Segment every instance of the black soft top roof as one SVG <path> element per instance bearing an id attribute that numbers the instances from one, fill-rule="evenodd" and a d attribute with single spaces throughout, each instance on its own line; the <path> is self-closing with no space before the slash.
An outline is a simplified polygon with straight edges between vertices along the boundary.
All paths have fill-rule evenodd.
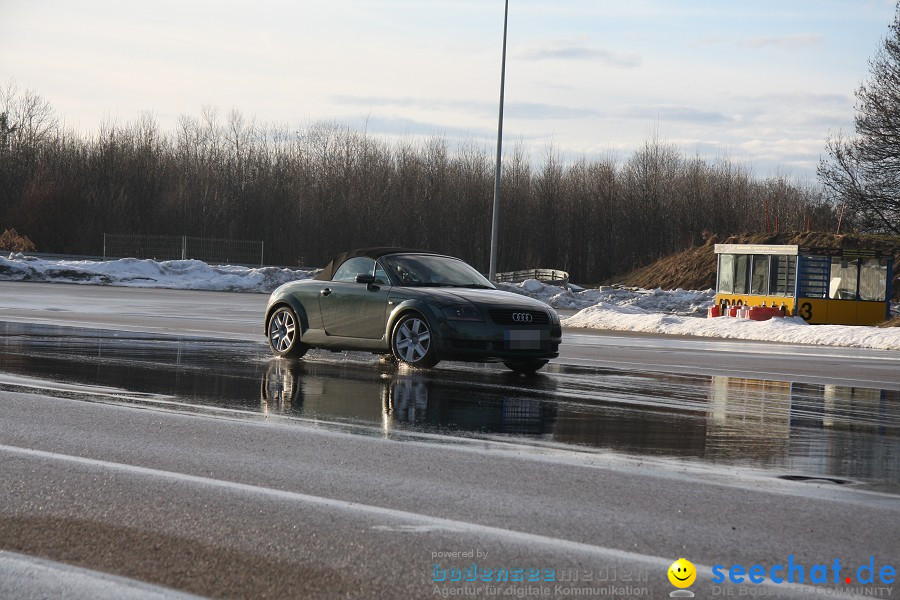
<path id="1" fill-rule="evenodd" d="M 405 253 L 428 254 L 437 254 L 437 253 L 425 250 L 393 247 L 373 247 L 353 250 L 338 254 L 315 276 L 314 280 L 321 280 L 330 281 L 335 271 L 345 262 L 350 259 L 358 257 L 364 257 L 376 259 L 389 254 Z"/>

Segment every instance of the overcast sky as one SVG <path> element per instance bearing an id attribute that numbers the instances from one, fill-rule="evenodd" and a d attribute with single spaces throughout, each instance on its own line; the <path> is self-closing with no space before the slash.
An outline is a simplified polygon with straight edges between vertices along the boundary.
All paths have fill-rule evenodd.
<path id="1" fill-rule="evenodd" d="M 297 128 L 329 119 L 385 136 L 441 136 L 494 146 L 496 136 L 503 12 L 503 0 L 261 0 L 237 2 L 229 0 L 0 0 L 0 84 L 13 81 L 46 97 L 68 126 L 93 132 L 104 119 L 126 124 L 149 110 L 164 128 L 174 128 L 178 114 L 199 115 L 204 104 Z M 687 152 L 713 158 L 725 155 L 751 166 L 759 176 L 782 172 L 811 179 L 829 131 L 852 130 L 854 90 L 868 74 L 868 63 L 886 34 L 896 8 L 892 0 L 510 0 L 504 145 L 523 142 L 539 162 L 551 143 L 564 157 L 617 155 L 622 159 L 654 134 Z"/>

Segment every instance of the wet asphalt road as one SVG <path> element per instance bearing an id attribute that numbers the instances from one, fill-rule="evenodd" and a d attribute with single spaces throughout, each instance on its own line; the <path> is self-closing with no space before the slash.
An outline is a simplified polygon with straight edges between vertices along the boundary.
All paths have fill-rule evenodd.
<path id="1" fill-rule="evenodd" d="M 900 401 L 897 354 L 755 344 L 567 333 L 563 357 L 537 378 L 514 377 L 495 367 L 446 363 L 432 373 L 405 371 L 369 355 L 318 353 L 298 362 L 271 359 L 246 319 L 262 296 L 0 283 L 0 469 L 0 547 L 213 597 L 439 597 L 467 589 L 485 598 L 498 586 L 524 597 L 571 597 L 571 589 L 617 588 L 619 597 L 664 597 L 672 590 L 664 571 L 680 555 L 699 566 L 696 597 L 713 597 L 710 566 L 787 561 L 860 566 L 869 560 L 896 565 L 898 553 Z M 553 569 L 556 581 L 491 583 L 435 582 L 444 573 L 464 579 L 471 564 L 483 569 Z M 210 306 L 228 307 L 227 319 L 208 318 Z M 186 326 L 173 336 L 171 320 Z M 474 557 L 437 554 L 474 551 Z"/>
<path id="2" fill-rule="evenodd" d="M 585 330 L 567 330 L 559 362 L 573 365 L 756 378 L 762 380 L 785 380 L 862 387 L 874 387 L 900 390 L 900 353 L 889 351 L 820 347 L 761 342 L 721 340 L 620 332 L 593 332 Z M 260 341 L 262 334 L 261 318 L 268 295 L 257 294 L 14 282 L 0 282 L 0 321 L 56 325 L 122 331 L 159 333 L 230 340 Z"/>

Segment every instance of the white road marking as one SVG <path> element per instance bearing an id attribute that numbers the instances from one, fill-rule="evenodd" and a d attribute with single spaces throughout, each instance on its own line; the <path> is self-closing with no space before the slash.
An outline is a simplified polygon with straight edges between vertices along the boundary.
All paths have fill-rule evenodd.
<path id="1" fill-rule="evenodd" d="M 372 530 L 402 533 L 427 533 L 440 531 L 450 533 L 465 533 L 481 536 L 491 536 L 530 546 L 539 546 L 548 549 L 582 554 L 631 563 L 638 563 L 658 570 L 661 576 L 678 557 L 663 557 L 633 552 L 530 533 L 382 507 L 317 496 L 145 467 L 5 445 L 0 445 L 0 452 L 33 458 L 64 462 L 90 468 L 110 470 L 225 490 L 232 492 L 267 496 L 275 499 L 292 501 L 394 521 L 407 522 L 399 525 L 382 524 L 373 526 Z M 767 581 L 758 585 L 777 590 L 780 597 L 811 597 L 815 592 L 801 592 Z M 697 574 L 712 579 L 712 566 L 694 563 Z M 832 598 L 859 598 L 862 596 L 846 595 L 830 589 L 828 596 Z"/>
<path id="2" fill-rule="evenodd" d="M 30 598 L 65 598 L 69 600 L 93 600 L 97 598 L 115 598 L 119 600 L 202 600 L 202 597 L 141 581 L 9 551 L 0 550 L 0 596 L 7 598 L 23 597 Z"/>

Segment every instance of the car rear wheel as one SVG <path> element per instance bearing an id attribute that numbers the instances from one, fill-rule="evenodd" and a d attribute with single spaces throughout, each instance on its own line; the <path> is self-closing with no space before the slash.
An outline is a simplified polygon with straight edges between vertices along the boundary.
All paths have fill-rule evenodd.
<path id="1" fill-rule="evenodd" d="M 434 342 L 431 329 L 423 317 L 417 314 L 409 314 L 400 318 L 393 330 L 391 347 L 394 355 L 398 361 L 414 367 L 428 368 L 436 365 L 438 361 L 434 347 Z"/>
<path id="2" fill-rule="evenodd" d="M 532 360 L 518 362 L 504 362 L 505 366 L 514 372 L 524 374 L 533 374 L 547 364 L 549 360 L 538 359 Z"/>
<path id="3" fill-rule="evenodd" d="M 279 356 L 291 358 L 301 358 L 307 351 L 309 347 L 300 342 L 300 334 L 299 321 L 295 313 L 290 307 L 282 306 L 271 315 L 267 328 L 269 345 L 273 352 Z"/>

